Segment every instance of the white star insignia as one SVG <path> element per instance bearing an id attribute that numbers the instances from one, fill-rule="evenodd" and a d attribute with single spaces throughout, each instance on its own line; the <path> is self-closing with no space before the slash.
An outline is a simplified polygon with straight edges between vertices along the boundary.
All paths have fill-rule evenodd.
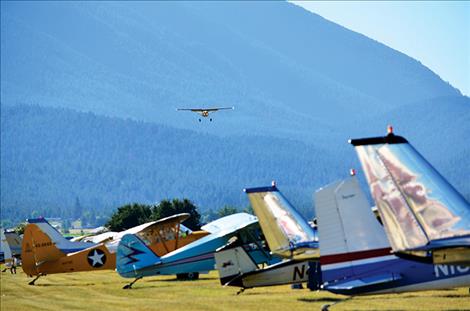
<path id="1" fill-rule="evenodd" d="M 94 250 L 94 252 L 92 256 L 89 256 L 87 257 L 93 261 L 92 265 L 93 267 L 96 266 L 97 263 L 101 265 L 103 265 L 102 256 L 103 258 L 104 254 L 98 254 L 97 250 Z"/>

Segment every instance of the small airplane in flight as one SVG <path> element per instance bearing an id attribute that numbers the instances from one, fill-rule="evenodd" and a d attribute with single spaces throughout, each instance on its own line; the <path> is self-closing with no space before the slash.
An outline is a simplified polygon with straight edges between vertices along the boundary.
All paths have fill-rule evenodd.
<path id="1" fill-rule="evenodd" d="M 197 240 L 209 234 L 208 232 L 200 231 L 193 232 L 180 223 L 190 217 L 186 212 L 144 224 L 121 232 L 108 232 L 73 242 L 66 239 L 52 226 L 43 218 L 29 219 L 24 234 L 22 245 L 22 262 L 23 270 L 29 277 L 37 277 L 28 284 L 33 285 L 39 277 L 50 274 L 111 269 L 116 269 L 116 251 L 121 238 L 125 235 L 130 233 L 138 235 L 156 253 L 162 255 L 175 250 Z"/>
<path id="2" fill-rule="evenodd" d="M 237 213 L 216 220 L 200 228 L 211 233 L 203 238 L 202 238 L 175 251 L 169 253 L 163 256 L 159 256 L 147 246 L 143 242 L 140 238 L 133 234 L 128 234 L 124 236 L 119 244 L 117 254 L 117 271 L 122 277 L 135 279 L 131 282 L 123 287 L 125 289 L 130 289 L 135 282 L 144 277 L 158 275 L 162 275 L 187 274 L 195 277 L 191 279 L 197 279 L 200 273 L 207 273 L 215 268 L 214 252 L 220 247 L 225 245 L 231 239 L 236 239 L 246 248 L 256 264 L 266 263 L 272 259 L 267 250 L 263 249 L 261 245 L 255 242 L 260 241 L 259 234 L 258 220 L 255 216 L 244 213 Z"/>
<path id="3" fill-rule="evenodd" d="M 470 266 L 437 265 L 409 260 L 399 257 L 392 253 L 384 229 L 371 210 L 367 198 L 361 189 L 356 176 L 350 178 L 339 181 L 319 189 L 315 194 L 315 208 L 317 217 L 320 253 L 321 276 L 316 277 L 322 280 L 322 288 L 333 293 L 353 296 L 363 295 L 408 292 L 413 291 L 445 289 L 470 286 Z M 328 310 L 329 305 L 325 305 L 321 310 Z"/>
<path id="4" fill-rule="evenodd" d="M 260 269 L 247 253 L 244 248 L 234 243 L 230 243 L 216 251 L 215 258 L 221 284 L 225 286 L 233 286 L 240 287 L 238 294 L 249 288 L 286 284 L 298 284 L 308 281 L 308 270 L 319 269 L 318 264 L 319 253 L 317 233 L 300 214 L 287 200 L 277 188 L 274 181 L 270 187 L 264 187 L 244 189 L 248 196 L 252 207 L 259 221 L 262 230 L 272 254 L 284 259 L 280 262 Z"/>
<path id="5" fill-rule="evenodd" d="M 234 107 L 216 107 L 212 108 L 178 108 L 175 110 L 180 111 L 189 111 L 197 113 L 202 117 L 205 118 L 209 117 L 211 112 L 212 113 L 221 110 L 234 110 Z M 202 121 L 200 117 L 199 119 L 198 119 L 200 123 Z M 213 119 L 211 118 L 208 119 L 212 122 Z"/>
<path id="6" fill-rule="evenodd" d="M 393 129 L 389 127 L 388 135 L 384 137 L 376 137 L 350 140 L 358 155 L 368 182 L 372 196 L 376 204 L 382 220 L 390 243 L 395 254 L 404 258 L 438 264 L 457 264 L 470 266 L 470 205 L 420 153 L 412 147 L 404 137 L 393 135 Z"/>

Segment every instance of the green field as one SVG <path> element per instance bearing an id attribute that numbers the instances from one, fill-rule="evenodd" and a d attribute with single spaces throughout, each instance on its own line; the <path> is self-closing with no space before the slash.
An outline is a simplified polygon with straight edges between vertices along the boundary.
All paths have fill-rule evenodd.
<path id="1" fill-rule="evenodd" d="M 38 280 L 35 286 L 27 285 L 29 279 L 18 268 L 18 274 L 12 276 L 9 272 L 1 274 L 1 310 L 119 310 L 265 310 L 274 311 L 320 310 L 322 305 L 344 300 L 346 297 L 323 292 L 311 292 L 307 290 L 292 290 L 289 285 L 247 290 L 238 297 L 236 288 L 224 288 L 219 285 L 216 272 L 212 272 L 208 275 L 202 275 L 199 281 L 176 281 L 173 276 L 147 278 L 137 282 L 131 290 L 121 289 L 127 280 L 122 278 L 112 271 L 49 275 Z M 340 303 L 329 310 L 470 310 L 470 296 L 466 288 L 452 290 L 419 292 L 412 293 L 358 297 Z"/>

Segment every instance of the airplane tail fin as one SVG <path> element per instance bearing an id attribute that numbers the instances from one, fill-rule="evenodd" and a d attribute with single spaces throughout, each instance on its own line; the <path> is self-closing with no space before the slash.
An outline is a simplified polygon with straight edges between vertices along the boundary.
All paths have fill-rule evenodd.
<path id="1" fill-rule="evenodd" d="M 217 269 L 219 273 L 219 278 L 222 285 L 227 286 L 243 286 L 239 277 L 244 274 L 258 269 L 256 264 L 243 247 L 235 244 L 229 244 L 217 250 L 217 251 L 214 255 Z"/>
<path id="2" fill-rule="evenodd" d="M 308 257 L 318 257 L 317 246 L 317 239 L 315 231 L 293 206 L 287 200 L 277 188 L 274 184 L 270 187 L 252 188 L 244 190 L 247 194 L 260 225 L 265 236 L 271 252 L 282 257 L 290 257 L 297 254 L 303 254 Z"/>
<path id="3" fill-rule="evenodd" d="M 411 146 L 405 138 L 395 135 L 390 131 L 388 136 L 349 140 L 355 148 L 361 163 L 368 182 L 372 196 L 375 201 L 385 227 L 391 245 L 394 251 L 425 250 L 428 244 L 439 246 L 440 240 L 447 240 L 443 245 L 451 245 L 449 239 L 462 242 L 468 247 L 470 232 L 470 206 L 460 194 Z"/>
<path id="4" fill-rule="evenodd" d="M 11 267 L 13 261 L 12 254 L 10 247 L 4 233 L 3 227 L 0 232 L 1 236 L 1 244 L 2 250 L 4 254 L 4 260 L 5 264 L 7 267 Z"/>
<path id="5" fill-rule="evenodd" d="M 25 228 L 22 244 L 22 262 L 23 270 L 29 275 L 37 275 L 38 272 L 37 267 L 42 263 L 46 261 L 52 261 L 64 256 L 68 253 L 74 252 L 93 246 L 93 243 L 71 242 L 66 239 L 42 217 L 37 219 L 28 219 L 28 224 Z"/>
<path id="6" fill-rule="evenodd" d="M 356 176 L 345 180 L 333 183 L 317 190 L 315 194 L 315 206 L 317 218 L 320 244 L 320 259 L 323 281 L 342 279 L 355 274 L 355 266 L 362 263 L 366 260 L 374 260 L 374 258 L 390 255 L 390 247 L 382 227 L 375 217 L 363 192 L 362 192 Z"/>
<path id="7" fill-rule="evenodd" d="M 153 252 L 148 246 L 134 234 L 125 234 L 122 238 L 118 246 L 116 260 L 116 268 L 119 274 L 123 277 L 130 278 L 142 276 L 142 269 L 161 263 L 160 257 Z"/>

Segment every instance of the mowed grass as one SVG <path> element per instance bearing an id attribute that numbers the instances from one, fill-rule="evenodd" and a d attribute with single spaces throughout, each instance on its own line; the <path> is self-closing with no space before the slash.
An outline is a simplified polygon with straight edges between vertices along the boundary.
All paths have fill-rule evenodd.
<path id="1" fill-rule="evenodd" d="M 215 271 L 203 276 L 197 281 L 176 281 L 174 276 L 166 276 L 146 278 L 138 281 L 130 291 L 121 289 L 129 281 L 120 277 L 113 271 L 88 272 L 50 275 L 39 279 L 34 287 L 26 284 L 31 280 L 18 268 L 18 274 L 12 275 L 8 272 L 1 274 L 1 310 L 114 310 L 199 310 L 203 311 L 214 310 L 262 310 L 275 311 L 320 310 L 322 305 L 342 301 L 329 310 L 470 310 L 470 296 L 467 288 L 438 291 L 432 291 L 398 294 L 356 297 L 345 301 L 347 297 L 323 292 L 312 292 L 308 290 L 292 290 L 288 285 L 245 290 L 241 295 L 236 295 L 237 289 L 221 287 Z"/>

